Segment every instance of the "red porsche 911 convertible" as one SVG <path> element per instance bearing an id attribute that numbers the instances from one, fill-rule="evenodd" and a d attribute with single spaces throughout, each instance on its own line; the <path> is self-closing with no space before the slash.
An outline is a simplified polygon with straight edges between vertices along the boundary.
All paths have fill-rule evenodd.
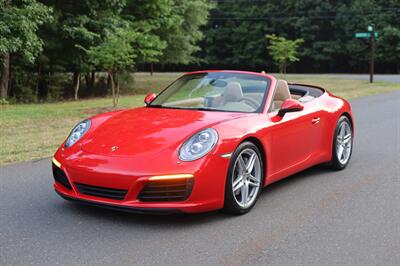
<path id="1" fill-rule="evenodd" d="M 160 93 L 147 95 L 144 107 L 115 111 L 95 116 L 79 123 L 54 155 L 52 167 L 55 181 L 54 188 L 59 195 L 68 200 L 104 207 L 143 213 L 203 212 L 219 209 L 232 214 L 246 213 L 254 206 L 263 187 L 302 170 L 321 163 L 329 163 L 333 169 L 344 169 L 351 158 L 353 139 L 353 120 L 351 108 L 348 102 L 316 86 L 292 84 L 263 73 L 232 71 L 200 71 L 185 74 Z"/>

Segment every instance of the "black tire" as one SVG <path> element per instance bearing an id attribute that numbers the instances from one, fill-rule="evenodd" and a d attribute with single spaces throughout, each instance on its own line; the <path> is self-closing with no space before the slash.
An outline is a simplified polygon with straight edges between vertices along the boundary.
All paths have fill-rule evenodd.
<path id="1" fill-rule="evenodd" d="M 222 212 L 229 214 L 236 215 L 241 215 L 246 213 L 250 211 L 254 206 L 257 201 L 263 187 L 265 171 L 264 170 L 264 165 L 263 158 L 257 146 L 251 142 L 248 141 L 241 143 L 231 156 L 229 167 L 226 179 L 225 193 L 224 206 Z M 234 197 L 234 193 L 232 187 L 233 177 L 233 173 L 236 160 L 243 150 L 247 150 L 245 149 L 250 149 L 256 152 L 260 162 L 261 168 L 261 177 L 260 186 L 257 193 L 255 199 L 252 204 L 245 208 L 244 208 L 237 203 Z"/>
<path id="2" fill-rule="evenodd" d="M 349 164 L 351 157 L 353 149 L 353 129 L 352 124 L 348 117 L 343 115 L 339 118 L 334 131 L 332 146 L 332 159 L 329 165 L 334 170 L 342 170 Z M 347 123 L 350 127 L 352 136 L 350 142 L 351 140 L 351 145 L 350 154 L 348 160 L 344 163 L 343 163 L 339 160 L 336 148 L 338 143 L 338 136 L 340 128 L 343 123 Z"/>

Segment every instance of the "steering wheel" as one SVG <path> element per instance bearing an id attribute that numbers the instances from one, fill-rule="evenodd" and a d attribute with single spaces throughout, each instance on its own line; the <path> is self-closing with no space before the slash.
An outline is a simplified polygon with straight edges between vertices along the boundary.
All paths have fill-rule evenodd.
<path id="1" fill-rule="evenodd" d="M 238 101 L 242 102 L 242 101 L 246 103 L 250 106 L 256 108 L 254 109 L 258 109 L 260 105 L 255 99 L 248 97 L 245 96 L 243 97 Z"/>

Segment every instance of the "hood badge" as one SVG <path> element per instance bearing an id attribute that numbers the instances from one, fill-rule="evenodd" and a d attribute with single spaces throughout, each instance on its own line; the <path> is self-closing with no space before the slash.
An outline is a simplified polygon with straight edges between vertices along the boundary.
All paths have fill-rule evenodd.
<path id="1" fill-rule="evenodd" d="M 114 152 L 120 148 L 117 146 L 112 146 L 111 148 L 111 152 Z"/>

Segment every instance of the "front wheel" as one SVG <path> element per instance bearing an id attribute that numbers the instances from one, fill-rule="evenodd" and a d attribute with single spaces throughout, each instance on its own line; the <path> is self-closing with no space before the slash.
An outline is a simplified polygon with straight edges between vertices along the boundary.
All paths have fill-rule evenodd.
<path id="1" fill-rule="evenodd" d="M 353 131 L 351 123 L 349 119 L 345 116 L 341 116 L 338 121 L 335 129 L 333 142 L 332 153 L 332 158 L 331 165 L 333 169 L 337 170 L 341 170 L 345 168 L 348 164 L 350 160 L 352 152 L 353 144 Z"/>
<path id="2" fill-rule="evenodd" d="M 246 213 L 255 205 L 262 188 L 264 178 L 263 161 L 258 147 L 251 142 L 242 142 L 232 155 L 228 171 L 225 192 L 225 201 L 223 211 L 232 214 L 242 214 Z"/>

